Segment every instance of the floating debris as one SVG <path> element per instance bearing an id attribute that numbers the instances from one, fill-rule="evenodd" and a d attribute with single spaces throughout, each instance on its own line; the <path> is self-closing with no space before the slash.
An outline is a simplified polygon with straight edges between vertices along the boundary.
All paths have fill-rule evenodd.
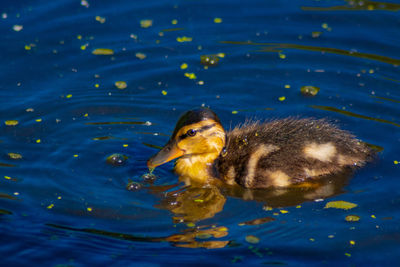
<path id="1" fill-rule="evenodd" d="M 270 222 L 277 220 L 276 219 L 272 217 L 263 217 L 265 218 L 260 218 L 248 221 L 241 223 L 237 224 L 240 226 L 247 225 L 258 225 Z"/>
<path id="2" fill-rule="evenodd" d="M 93 56 L 94 55 L 114 55 L 114 50 L 106 48 L 98 48 L 92 51 Z"/>
<path id="3" fill-rule="evenodd" d="M 182 63 L 180 67 L 182 70 L 187 69 L 188 68 L 188 64 L 186 63 Z"/>
<path id="4" fill-rule="evenodd" d="M 216 55 L 201 55 L 200 59 L 200 63 L 203 65 L 208 66 L 214 66 L 218 65 L 218 63 L 220 59 L 220 57 Z"/>
<path id="5" fill-rule="evenodd" d="M 138 52 L 138 53 L 135 54 L 136 57 L 141 60 L 145 59 L 147 57 L 146 54 Z"/>
<path id="6" fill-rule="evenodd" d="M 0 167 L 16 167 L 16 165 L 12 164 L 4 163 L 0 162 Z"/>
<path id="7" fill-rule="evenodd" d="M 153 169 L 149 169 L 149 173 L 146 173 L 142 175 L 142 179 L 146 181 L 147 182 L 154 182 L 152 181 L 156 180 L 156 176 L 153 173 L 154 167 Z"/>
<path id="8" fill-rule="evenodd" d="M 13 28 L 14 31 L 18 32 L 22 30 L 23 28 L 23 26 L 21 25 L 14 25 Z"/>
<path id="9" fill-rule="evenodd" d="M 10 152 L 11 153 L 7 153 L 7 154 L 10 159 L 19 160 L 17 159 L 22 159 L 22 155 L 18 153 L 14 153 Z"/>
<path id="10" fill-rule="evenodd" d="M 282 96 L 278 98 L 279 102 L 280 100 L 281 102 L 286 100 L 286 97 L 284 96 Z"/>
<path id="11" fill-rule="evenodd" d="M 96 16 L 95 19 L 97 21 L 101 23 L 101 24 L 105 23 L 106 19 L 106 18 L 100 16 Z"/>
<path id="12" fill-rule="evenodd" d="M 137 182 L 131 181 L 130 180 L 126 186 L 126 189 L 130 191 L 134 191 L 138 190 L 142 188 L 142 184 L 141 184 Z"/>
<path id="13" fill-rule="evenodd" d="M 124 81 L 116 81 L 114 85 L 119 89 L 120 89 L 122 90 L 127 88 L 127 83 Z"/>
<path id="14" fill-rule="evenodd" d="M 141 20 L 140 23 L 141 27 L 144 28 L 148 28 L 152 26 L 153 24 L 153 20 L 147 19 L 143 19 L 145 20 Z"/>
<path id="15" fill-rule="evenodd" d="M 106 162 L 111 165 L 116 166 L 121 166 L 125 163 L 128 158 L 128 157 L 122 154 L 118 153 L 115 153 L 107 157 Z"/>
<path id="16" fill-rule="evenodd" d="M 164 96 L 167 95 L 167 91 L 163 90 L 161 92 Z"/>
<path id="17" fill-rule="evenodd" d="M 5 125 L 10 126 L 15 126 L 19 124 L 18 120 L 6 120 L 5 123 Z"/>
<path id="18" fill-rule="evenodd" d="M 219 17 L 215 18 L 214 17 L 214 21 L 213 19 L 214 23 L 220 24 L 218 23 L 222 23 L 223 19 L 222 21 L 222 18 L 217 18 Z"/>
<path id="19" fill-rule="evenodd" d="M 354 208 L 358 206 L 359 205 L 350 202 L 344 201 L 333 201 L 326 203 L 326 204 L 324 208 L 331 208 L 342 209 L 346 210 Z"/>
<path id="20" fill-rule="evenodd" d="M 9 176 L 4 176 L 4 179 L 16 182 L 18 181 L 18 178 L 11 177 Z"/>
<path id="21" fill-rule="evenodd" d="M 312 85 L 308 85 L 306 86 L 302 86 L 300 90 L 300 91 L 303 96 L 313 96 L 317 95 L 320 89 L 319 87 L 311 86 Z"/>
<path id="22" fill-rule="evenodd" d="M 176 40 L 181 43 L 184 42 L 190 42 L 194 39 L 191 37 L 181 36 L 183 37 L 177 37 Z"/>
<path id="23" fill-rule="evenodd" d="M 87 0 L 81 0 L 80 4 L 85 7 L 88 8 L 89 8 L 89 4 Z"/>
<path id="24" fill-rule="evenodd" d="M 260 239 L 257 237 L 253 235 L 247 235 L 245 238 L 246 242 L 253 244 L 255 244 L 259 243 Z"/>
<path id="25" fill-rule="evenodd" d="M 317 38 L 321 36 L 322 32 L 319 31 L 315 31 L 311 33 L 312 38 Z"/>
<path id="26" fill-rule="evenodd" d="M 186 75 L 184 76 L 190 79 L 197 79 L 197 75 L 196 77 L 195 73 L 187 73 L 183 74 Z"/>
<path id="27" fill-rule="evenodd" d="M 327 23 L 323 23 L 321 26 L 322 28 L 328 31 L 331 31 L 333 29 L 330 27 L 329 26 Z"/>
<path id="28" fill-rule="evenodd" d="M 357 215 L 349 215 L 345 217 L 345 220 L 348 222 L 356 222 L 360 220 L 360 217 Z"/>

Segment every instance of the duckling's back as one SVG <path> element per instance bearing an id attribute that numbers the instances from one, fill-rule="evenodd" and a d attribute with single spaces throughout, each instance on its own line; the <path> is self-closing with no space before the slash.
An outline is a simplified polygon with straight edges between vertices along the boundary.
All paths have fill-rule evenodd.
<path id="1" fill-rule="evenodd" d="M 349 133 L 340 129 L 324 120 L 306 119 L 292 119 L 288 118 L 260 124 L 250 122 L 236 128 L 227 134 L 227 140 L 226 149 L 221 154 L 216 163 L 216 168 L 221 179 L 230 184 L 236 183 L 248 188 L 264 188 L 272 186 L 286 186 L 319 176 L 335 173 L 345 169 L 364 165 L 371 157 L 371 150 Z"/>

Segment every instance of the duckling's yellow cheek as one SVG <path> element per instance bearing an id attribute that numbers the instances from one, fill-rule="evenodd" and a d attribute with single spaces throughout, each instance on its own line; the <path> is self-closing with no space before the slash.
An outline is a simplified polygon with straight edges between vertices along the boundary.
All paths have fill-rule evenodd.
<path id="1" fill-rule="evenodd" d="M 323 144 L 312 143 L 308 145 L 305 146 L 303 150 L 305 157 L 312 158 L 325 162 L 329 162 L 333 160 L 332 159 L 336 154 L 336 147 L 330 142 Z"/>

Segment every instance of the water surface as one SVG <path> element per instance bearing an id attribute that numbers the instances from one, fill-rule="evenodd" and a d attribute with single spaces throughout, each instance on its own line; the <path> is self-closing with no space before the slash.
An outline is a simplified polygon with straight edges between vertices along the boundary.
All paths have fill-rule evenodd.
<path id="1" fill-rule="evenodd" d="M 1 32 L 0 113 L 0 196 L 1 252 L 3 265 L 83 266 L 88 265 L 154 266 L 171 264 L 216 266 L 235 264 L 293 265 L 392 265 L 398 261 L 400 233 L 399 224 L 400 113 L 399 74 L 400 4 L 369 1 L 240 1 L 124 1 L 41 0 L 37 1 L 2 1 L 0 25 Z M 221 191 L 184 188 L 172 171 L 173 163 L 156 168 L 154 181 L 142 177 L 148 172 L 145 161 L 167 141 L 180 114 L 186 110 L 201 106 L 211 107 L 218 115 L 227 130 L 248 118 L 265 119 L 293 116 L 327 118 L 381 150 L 376 161 L 355 173 L 352 178 L 338 176 L 327 182 L 329 191 L 254 192 L 252 199 L 243 192 L 226 189 Z M 329 202 L 339 200 L 359 205 L 349 210 L 323 208 Z M 128 157 L 124 165 L 114 167 L 106 162 L 107 157 L 117 152 Z M 303 97 L 299 88 L 307 85 L 319 87 L 321 91 L 314 97 Z M 200 60 L 202 55 L 213 55 L 219 58 L 217 65 L 205 67 Z M 113 55 L 93 55 L 97 48 L 112 49 Z M 346 222 L 347 215 L 359 215 L 359 222 Z M 130 182 L 138 183 L 141 189 L 126 190 Z M 123 80 L 128 86 L 119 90 L 114 84 Z M 23 157 L 15 160 L 7 153 L 17 153 Z M 187 204 L 176 209 L 176 201 Z"/>

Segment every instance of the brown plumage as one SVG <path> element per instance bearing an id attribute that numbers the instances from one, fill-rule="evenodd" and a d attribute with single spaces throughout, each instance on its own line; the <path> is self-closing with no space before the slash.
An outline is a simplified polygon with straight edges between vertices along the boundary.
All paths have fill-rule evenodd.
<path id="1" fill-rule="evenodd" d="M 152 157 L 148 162 L 149 168 L 153 168 L 175 158 L 179 158 L 175 165 L 175 170 L 187 184 L 198 183 L 202 184 L 211 182 L 217 179 L 231 185 L 238 184 L 247 188 L 284 187 L 307 180 L 362 166 L 371 158 L 371 150 L 347 131 L 342 130 L 322 119 L 298 119 L 290 118 L 262 123 L 254 122 L 249 122 L 226 133 L 223 128 L 216 114 L 209 109 L 199 109 L 186 112 L 179 120 L 169 141 L 162 150 Z"/>
<path id="2" fill-rule="evenodd" d="M 216 168 L 221 178 L 228 183 L 236 183 L 249 188 L 262 188 L 272 186 L 284 186 L 303 181 L 307 179 L 340 171 L 347 167 L 351 168 L 363 166 L 371 155 L 370 149 L 346 131 L 342 130 L 322 119 L 295 119 L 290 118 L 263 123 L 249 122 L 227 133 L 226 151 L 220 155 L 216 162 Z M 251 153 L 259 153 L 260 157 L 251 164 Z M 250 168 L 254 168 L 253 173 Z"/>

